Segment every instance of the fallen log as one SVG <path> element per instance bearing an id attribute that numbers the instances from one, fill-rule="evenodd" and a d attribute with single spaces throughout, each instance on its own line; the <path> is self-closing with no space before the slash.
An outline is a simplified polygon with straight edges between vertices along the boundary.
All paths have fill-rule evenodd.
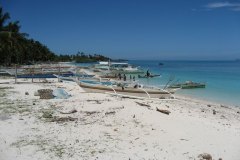
<path id="1" fill-rule="evenodd" d="M 156 108 L 156 111 L 169 115 L 171 112 L 168 110 L 167 110 Z"/>

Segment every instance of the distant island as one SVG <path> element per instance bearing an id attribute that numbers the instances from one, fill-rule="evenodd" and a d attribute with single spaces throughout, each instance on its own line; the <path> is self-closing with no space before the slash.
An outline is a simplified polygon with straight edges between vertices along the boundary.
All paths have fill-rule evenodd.
<path id="1" fill-rule="evenodd" d="M 111 60 L 111 59 L 100 54 L 86 54 L 82 52 L 79 52 L 75 54 L 58 55 L 50 50 L 48 47 L 36 40 L 28 38 L 28 34 L 20 32 L 21 27 L 18 21 L 10 21 L 10 14 L 6 12 L 4 14 L 3 9 L 0 5 L 0 65 L 5 66 L 10 66 L 13 64 L 32 64 L 42 62 L 57 62 L 61 61 L 64 62 L 68 62 L 73 61 L 77 63 L 89 62 L 106 61 Z"/>

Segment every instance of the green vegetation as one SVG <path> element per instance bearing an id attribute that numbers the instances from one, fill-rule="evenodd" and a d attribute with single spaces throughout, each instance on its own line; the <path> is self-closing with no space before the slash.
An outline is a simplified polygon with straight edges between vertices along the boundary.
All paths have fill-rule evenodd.
<path id="1" fill-rule="evenodd" d="M 57 61 L 74 61 L 78 63 L 91 62 L 104 61 L 108 61 L 109 59 L 111 60 L 110 58 L 103 56 L 99 54 L 90 55 L 92 54 L 90 54 L 88 55 L 82 52 L 81 53 L 79 52 L 75 55 L 61 55 L 56 58 Z"/>
<path id="2" fill-rule="evenodd" d="M 0 65 L 5 65 L 9 66 L 12 64 L 30 64 L 38 62 L 57 61 L 73 61 L 81 63 L 82 62 L 89 62 L 104 61 L 109 60 L 109 58 L 98 54 L 91 55 L 87 55 L 82 52 L 82 53 L 79 52 L 75 55 L 57 55 L 48 49 L 48 47 L 33 39 L 28 39 L 28 34 L 19 32 L 21 27 L 18 21 L 11 22 L 9 13 L 4 13 L 2 8 L 0 5 Z"/>
<path id="3" fill-rule="evenodd" d="M 50 61 L 55 59 L 55 54 L 49 50 L 49 49 L 38 41 L 36 41 L 32 39 L 28 39 L 28 34 L 20 32 L 20 28 L 19 21 L 11 22 L 9 22 L 10 18 L 10 17 L 9 13 L 4 13 L 2 7 L 0 7 L 0 64 L 11 65 L 12 63 L 19 64 L 25 64 L 36 61 L 46 61 L 50 60 Z"/>

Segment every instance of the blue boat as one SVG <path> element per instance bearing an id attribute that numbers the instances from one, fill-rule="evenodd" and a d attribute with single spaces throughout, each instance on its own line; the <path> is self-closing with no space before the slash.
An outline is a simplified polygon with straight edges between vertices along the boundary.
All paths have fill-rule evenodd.
<path id="1" fill-rule="evenodd" d="M 58 78 L 54 75 L 52 74 L 25 74 L 21 75 L 17 75 L 17 78 Z"/>

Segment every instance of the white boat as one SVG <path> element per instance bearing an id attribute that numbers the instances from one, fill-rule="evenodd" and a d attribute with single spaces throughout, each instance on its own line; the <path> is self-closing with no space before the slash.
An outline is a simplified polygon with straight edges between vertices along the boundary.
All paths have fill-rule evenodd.
<path id="1" fill-rule="evenodd" d="M 126 73 L 133 74 L 138 74 L 143 73 L 145 72 L 138 67 L 133 66 L 125 62 L 112 62 L 100 61 L 99 64 L 94 65 L 94 68 L 97 69 L 103 70 L 107 70 L 111 71 L 115 73 L 123 73 L 128 74 Z"/>
<path id="2" fill-rule="evenodd" d="M 86 92 L 100 93 L 104 93 L 111 94 L 123 97 L 141 98 L 154 99 L 170 99 L 174 98 L 173 93 L 174 95 L 175 90 L 165 90 L 157 88 L 148 88 L 140 86 L 137 84 L 132 85 L 126 84 L 122 84 L 114 83 L 110 81 L 101 82 L 91 81 L 80 81 L 79 84 L 79 86 L 83 88 Z"/>

